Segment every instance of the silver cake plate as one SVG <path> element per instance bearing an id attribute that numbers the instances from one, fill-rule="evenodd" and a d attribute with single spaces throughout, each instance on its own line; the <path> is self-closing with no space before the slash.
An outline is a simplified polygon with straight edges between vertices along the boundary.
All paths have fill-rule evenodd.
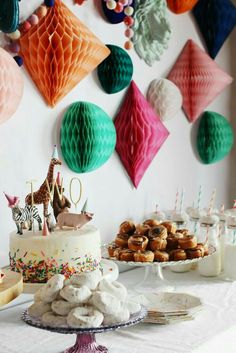
<path id="1" fill-rule="evenodd" d="M 65 350 L 63 353 L 107 353 L 108 349 L 104 346 L 97 344 L 95 336 L 96 333 L 102 333 L 116 330 L 130 326 L 135 325 L 144 320 L 147 315 L 147 310 L 143 305 L 138 313 L 132 315 L 128 321 L 121 322 L 113 325 L 107 326 L 102 326 L 95 328 L 81 328 L 59 327 L 54 327 L 47 325 L 43 324 L 40 319 L 37 319 L 30 316 L 27 309 L 22 313 L 22 320 L 31 326 L 45 330 L 58 333 L 65 334 L 77 334 L 75 345 Z"/>

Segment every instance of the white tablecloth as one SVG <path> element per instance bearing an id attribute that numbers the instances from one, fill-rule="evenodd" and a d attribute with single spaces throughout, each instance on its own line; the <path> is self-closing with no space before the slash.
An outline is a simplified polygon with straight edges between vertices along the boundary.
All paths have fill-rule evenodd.
<path id="1" fill-rule="evenodd" d="M 102 344 L 108 347 L 110 353 L 183 353 L 187 352 L 206 353 L 236 353 L 236 282 L 224 282 L 218 279 L 200 277 L 197 273 L 192 271 L 184 274 L 177 274 L 173 273 L 168 270 L 164 270 L 166 278 L 176 284 L 176 291 L 191 293 L 200 297 L 204 303 L 204 310 L 198 313 L 195 320 L 166 326 L 150 324 L 141 324 L 113 332 L 101 334 L 97 334 L 97 341 Z M 31 327 L 21 321 L 20 316 L 23 310 L 30 305 L 23 302 L 32 299 L 32 296 L 25 294 L 0 311 L 0 353 L 57 353 L 61 352 L 66 348 L 74 344 L 75 339 L 75 335 L 65 335 L 53 333 Z M 132 288 L 134 283 L 138 281 L 142 276 L 142 269 L 137 269 L 120 274 L 120 280 L 126 285 Z M 24 304 L 15 305 L 19 303 Z"/>

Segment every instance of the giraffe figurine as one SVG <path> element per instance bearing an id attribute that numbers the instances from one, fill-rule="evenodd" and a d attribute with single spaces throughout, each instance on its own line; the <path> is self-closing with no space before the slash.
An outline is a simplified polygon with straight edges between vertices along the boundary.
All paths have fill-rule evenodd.
<path id="1" fill-rule="evenodd" d="M 54 146 L 54 150 L 50 163 L 47 176 L 43 183 L 37 191 L 33 192 L 33 200 L 34 204 L 43 204 L 43 211 L 44 217 L 48 217 L 48 207 L 50 200 L 50 195 L 48 190 L 47 181 L 50 188 L 51 189 L 53 183 L 54 177 L 54 166 L 56 165 L 60 165 L 62 164 L 58 157 L 58 154 L 56 146 Z M 26 196 L 25 200 L 26 204 L 31 205 L 32 201 L 32 195 L 31 193 Z"/>

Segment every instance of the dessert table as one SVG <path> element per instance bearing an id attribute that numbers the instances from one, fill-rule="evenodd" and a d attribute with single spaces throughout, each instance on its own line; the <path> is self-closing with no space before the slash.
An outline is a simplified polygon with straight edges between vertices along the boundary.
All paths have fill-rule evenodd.
<path id="1" fill-rule="evenodd" d="M 107 346 L 110 353 L 139 353 L 143 352 L 158 353 L 183 353 L 187 352 L 202 353 L 231 353 L 236 352 L 236 282 L 225 282 L 218 278 L 205 278 L 198 275 L 197 271 L 192 271 L 185 273 L 173 273 L 168 269 L 164 269 L 166 278 L 172 282 L 175 286 L 175 291 L 187 293 L 200 297 L 204 304 L 203 310 L 199 312 L 193 320 L 170 325 L 165 325 L 147 324 L 143 323 L 133 327 L 121 329 L 117 331 L 100 334 L 96 337 L 98 342 Z M 75 342 L 73 335 L 65 335 L 45 331 L 26 325 L 20 318 L 22 311 L 29 306 L 32 301 L 32 295 L 28 294 L 22 294 L 22 295 L 0 310 L 0 353 L 58 353 Z M 143 275 L 144 269 L 136 268 L 120 274 L 119 281 L 123 282 L 127 287 L 132 288 L 136 282 L 138 282 Z"/>

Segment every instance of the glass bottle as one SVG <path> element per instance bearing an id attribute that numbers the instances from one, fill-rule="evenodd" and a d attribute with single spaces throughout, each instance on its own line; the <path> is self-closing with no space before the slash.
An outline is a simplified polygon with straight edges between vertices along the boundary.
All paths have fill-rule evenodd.
<path id="1" fill-rule="evenodd" d="M 178 229 L 188 229 L 188 227 L 189 217 L 187 213 L 183 212 L 174 212 L 172 215 L 171 220 L 175 223 L 177 228 L 177 233 L 178 231 Z M 170 266 L 171 271 L 179 273 L 191 271 L 191 264 L 184 264 L 180 265 Z"/>
<path id="2" fill-rule="evenodd" d="M 206 242 L 209 247 L 214 247 L 215 249 L 214 254 L 199 261 L 198 267 L 199 273 L 203 276 L 211 277 L 212 276 L 218 276 L 221 271 L 221 255 L 219 239 L 218 235 L 219 229 L 218 225 L 219 223 L 219 218 L 215 215 L 211 215 L 207 216 L 200 217 L 200 222 L 199 237 L 198 241 L 205 244 Z"/>
<path id="3" fill-rule="evenodd" d="M 227 216 L 223 213 L 219 214 L 219 216 L 220 221 L 219 224 L 219 239 L 221 255 L 221 271 L 225 270 L 224 269 L 224 265 L 225 249 L 225 241 L 227 228 L 226 223 Z"/>
<path id="4" fill-rule="evenodd" d="M 189 213 L 190 218 L 189 227 L 190 233 L 193 234 L 197 237 L 198 243 L 201 242 L 200 222 L 200 218 L 206 215 L 205 211 L 198 208 L 192 208 Z"/>
<path id="5" fill-rule="evenodd" d="M 229 216 L 227 220 L 227 224 L 225 236 L 224 249 L 224 274 L 226 278 L 232 280 L 236 280 L 236 216 Z"/>

